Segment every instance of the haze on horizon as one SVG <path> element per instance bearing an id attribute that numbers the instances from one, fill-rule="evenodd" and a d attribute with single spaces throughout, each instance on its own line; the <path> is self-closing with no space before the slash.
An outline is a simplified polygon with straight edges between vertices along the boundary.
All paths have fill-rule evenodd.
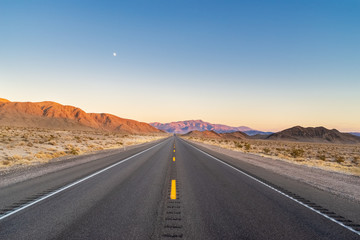
<path id="1" fill-rule="evenodd" d="M 147 122 L 167 122 L 194 119 L 233 126 L 248 126 L 255 129 L 275 131 L 298 125 L 305 126 L 322 126 L 343 131 L 360 131 L 360 44 L 359 17 L 360 2 L 353 0 L 335 1 L 315 0 L 293 1 L 158 1 L 133 1 L 0 1 L 0 30 L 2 34 L 0 49 L 0 97 L 15 101 L 42 101 L 49 100 L 82 108 L 87 112 L 107 112 L 121 117 Z"/>

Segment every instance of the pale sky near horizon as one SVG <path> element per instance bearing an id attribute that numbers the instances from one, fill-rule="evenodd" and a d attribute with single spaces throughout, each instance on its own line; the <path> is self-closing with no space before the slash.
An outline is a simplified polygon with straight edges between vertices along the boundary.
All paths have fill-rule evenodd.
<path id="1" fill-rule="evenodd" d="M 298 125 L 306 127 L 322 126 L 343 131 L 360 131 L 360 0 L 311 0 L 295 1 L 287 0 L 271 1 L 267 0 L 239 1 L 154 0 L 112 1 L 20 1 L 6 0 L 0 2 L 0 97 L 15 101 L 43 101 L 48 100 L 79 107 L 88 112 L 106 112 L 122 117 L 147 122 L 166 122 L 195 119 L 235 126 L 245 126 L 264 131 L 275 131 Z"/>

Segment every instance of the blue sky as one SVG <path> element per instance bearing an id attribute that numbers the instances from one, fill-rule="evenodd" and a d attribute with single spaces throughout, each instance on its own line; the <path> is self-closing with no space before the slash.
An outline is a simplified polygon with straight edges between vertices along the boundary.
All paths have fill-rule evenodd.
<path id="1" fill-rule="evenodd" d="M 80 107 L 89 112 L 108 112 L 123 117 L 148 122 L 157 121 L 164 122 L 189 119 L 198 119 L 237 126 L 244 125 L 263 130 L 279 130 L 296 125 L 335 128 L 345 131 L 360 131 L 360 13 L 360 2 L 356 0 L 328 1 L 188 1 L 184 0 L 164 1 L 0 1 L 0 67 L 1 97 L 14 101 L 38 101 L 51 100 Z"/>

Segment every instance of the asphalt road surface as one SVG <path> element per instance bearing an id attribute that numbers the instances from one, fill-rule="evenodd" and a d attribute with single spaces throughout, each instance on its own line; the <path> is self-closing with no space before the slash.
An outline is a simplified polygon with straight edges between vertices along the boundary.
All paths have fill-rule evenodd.
<path id="1" fill-rule="evenodd" d="M 294 196 L 286 189 L 278 189 L 269 183 L 258 179 L 255 173 L 248 174 L 239 167 L 226 164 L 227 159 L 217 159 L 213 157 L 185 141 L 176 137 L 171 137 L 161 142 L 81 165 L 12 185 L 0 190 L 0 239 L 220 239 L 360 239 L 358 225 L 332 213 L 332 209 L 324 209 L 307 201 L 300 196 Z"/>

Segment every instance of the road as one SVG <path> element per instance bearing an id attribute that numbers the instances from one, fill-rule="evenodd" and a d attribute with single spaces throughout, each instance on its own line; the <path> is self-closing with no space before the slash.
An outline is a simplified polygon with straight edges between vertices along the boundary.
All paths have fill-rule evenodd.
<path id="1" fill-rule="evenodd" d="M 347 220 L 331 214 L 331 209 L 325 210 L 313 205 L 306 206 L 301 196 L 292 197 L 291 193 L 285 189 L 278 190 L 269 183 L 257 179 L 255 174 L 249 175 L 236 166 L 228 165 L 229 160 L 215 158 L 178 137 L 171 137 L 161 142 L 96 161 L 12 185 L 0 190 L 0 208 L 3 212 L 0 216 L 0 239 L 278 239 L 360 239 L 357 224 L 350 228 L 344 224 Z M 314 208 L 320 209 L 323 213 L 315 212 Z"/>

